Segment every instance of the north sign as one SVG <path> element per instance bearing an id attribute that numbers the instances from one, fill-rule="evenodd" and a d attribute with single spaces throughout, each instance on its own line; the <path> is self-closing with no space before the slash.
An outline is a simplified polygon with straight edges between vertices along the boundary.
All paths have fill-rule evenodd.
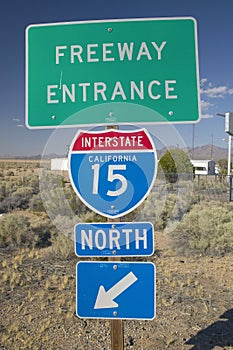
<path id="1" fill-rule="evenodd" d="M 75 251 L 76 255 L 81 256 L 95 257 L 100 256 L 151 256 L 154 252 L 154 232 L 153 225 L 148 222 L 122 222 L 118 223 L 114 222 L 107 222 L 105 223 L 80 223 L 76 224 L 74 233 Z"/>
<path id="2" fill-rule="evenodd" d="M 111 129 L 100 131 L 85 131 L 79 130 L 70 149 L 68 164 L 69 174 L 72 186 L 79 197 L 89 208 L 99 214 L 109 218 L 118 218 L 130 212 L 139 206 L 148 195 L 153 186 L 157 170 L 157 157 L 155 147 L 150 136 L 145 129 L 140 129 L 132 131 L 123 131 Z"/>
<path id="3" fill-rule="evenodd" d="M 28 26 L 26 30 L 26 125 L 30 128 L 54 128 L 59 125 L 64 127 L 75 125 L 102 125 L 130 123 L 181 123 L 198 121 L 200 113 L 199 92 L 199 75 L 197 45 L 197 31 L 195 19 L 190 17 L 166 18 L 132 19 L 116 20 L 37 24 Z"/>
<path id="4" fill-rule="evenodd" d="M 155 317 L 156 305 L 156 274 L 154 264 L 149 262 L 80 262 L 77 264 L 76 287 L 76 313 L 81 318 L 99 318 L 122 319 L 152 319 Z"/>

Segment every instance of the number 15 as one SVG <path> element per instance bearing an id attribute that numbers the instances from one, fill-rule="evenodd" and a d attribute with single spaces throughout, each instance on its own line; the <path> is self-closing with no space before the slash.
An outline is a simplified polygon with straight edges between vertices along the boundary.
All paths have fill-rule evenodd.
<path id="1" fill-rule="evenodd" d="M 126 191 L 127 187 L 127 181 L 125 177 L 121 174 L 117 173 L 114 173 L 114 171 L 121 170 L 126 170 L 126 165 L 109 165 L 108 168 L 108 175 L 107 180 L 111 182 L 115 180 L 119 180 L 121 183 L 121 185 L 119 189 L 114 191 L 108 190 L 107 195 L 110 196 L 118 196 L 122 194 Z M 94 194 L 98 194 L 99 182 L 99 176 L 100 164 L 95 164 L 91 166 L 94 172 L 93 181 L 93 186 L 92 193 Z"/>

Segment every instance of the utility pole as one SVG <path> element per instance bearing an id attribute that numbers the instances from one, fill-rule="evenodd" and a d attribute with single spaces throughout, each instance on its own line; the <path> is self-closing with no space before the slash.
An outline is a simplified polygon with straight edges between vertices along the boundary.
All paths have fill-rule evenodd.
<path id="1" fill-rule="evenodd" d="M 231 146 L 233 131 L 233 112 L 229 112 L 225 114 L 225 132 L 229 134 L 228 145 L 228 176 L 230 182 L 231 170 L 231 152 L 232 144 Z"/>
<path id="2" fill-rule="evenodd" d="M 211 135 L 211 160 L 213 160 L 213 132 Z"/>
<path id="3" fill-rule="evenodd" d="M 218 113 L 217 114 L 218 116 L 225 117 L 225 132 L 228 133 L 228 168 L 227 175 L 230 182 L 231 170 L 231 146 L 233 131 L 233 112 L 228 112 L 224 114 Z"/>
<path id="4" fill-rule="evenodd" d="M 229 178 L 231 175 L 231 152 L 232 144 L 231 146 L 232 142 L 232 137 L 229 133 L 228 144 L 228 169 L 227 174 Z"/>

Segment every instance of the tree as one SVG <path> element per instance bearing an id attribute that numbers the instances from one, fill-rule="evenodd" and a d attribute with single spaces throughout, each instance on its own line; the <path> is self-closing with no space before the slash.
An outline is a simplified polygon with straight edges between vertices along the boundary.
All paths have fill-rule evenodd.
<path id="1" fill-rule="evenodd" d="M 223 158 L 219 160 L 218 163 L 218 164 L 220 168 L 219 174 L 222 175 L 227 175 L 228 164 L 228 160 L 225 158 Z"/>
<path id="2" fill-rule="evenodd" d="M 166 152 L 161 158 L 159 162 L 159 168 L 160 172 L 162 170 L 167 181 L 168 182 L 173 183 L 177 181 L 180 174 L 188 175 L 193 174 L 193 167 L 192 165 L 189 157 L 183 150 L 179 149 L 171 149 Z"/>

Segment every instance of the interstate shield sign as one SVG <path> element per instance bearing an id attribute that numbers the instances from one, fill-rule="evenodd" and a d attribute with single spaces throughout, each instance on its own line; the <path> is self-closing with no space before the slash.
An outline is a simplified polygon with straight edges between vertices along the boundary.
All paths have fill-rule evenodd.
<path id="1" fill-rule="evenodd" d="M 139 129 L 131 131 L 123 131 L 111 129 L 102 131 L 87 131 L 79 130 L 70 149 L 69 158 L 69 174 L 72 185 L 77 195 L 84 203 L 89 208 L 99 214 L 109 218 L 116 218 L 125 215 L 133 210 L 140 205 L 149 193 L 153 185 L 157 170 L 157 156 L 155 147 L 150 136 L 145 129 Z"/>

